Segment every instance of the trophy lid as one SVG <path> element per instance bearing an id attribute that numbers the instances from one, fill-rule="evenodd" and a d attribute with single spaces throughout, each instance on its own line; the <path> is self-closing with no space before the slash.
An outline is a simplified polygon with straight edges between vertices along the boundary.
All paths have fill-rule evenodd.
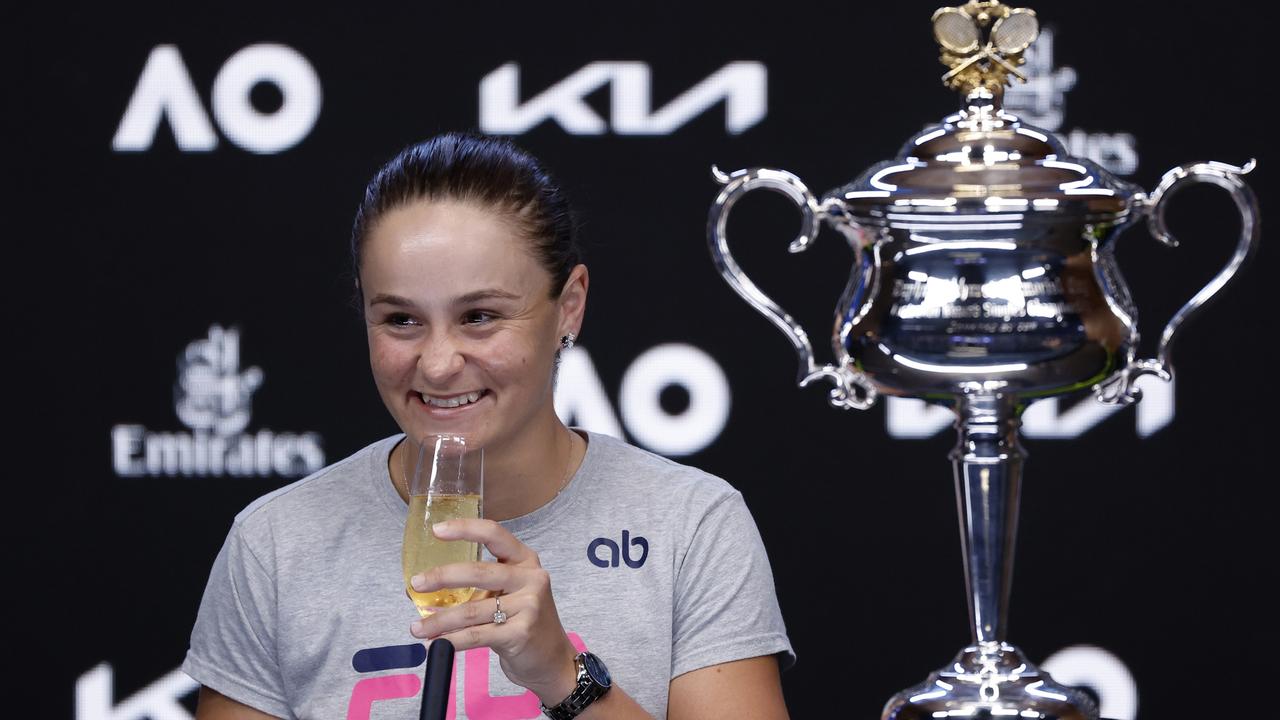
<path id="1" fill-rule="evenodd" d="M 886 210 L 937 213 L 944 209 L 965 214 L 1018 211 L 1083 214 L 1099 221 L 1127 214 L 1131 199 L 1139 190 L 1088 160 L 1071 157 L 1053 133 L 1030 126 L 1001 108 L 1003 91 L 1011 76 L 1026 81 L 1019 69 L 1023 53 L 1039 34 L 1035 12 L 1024 8 L 1011 8 L 996 1 L 972 0 L 964 6 L 941 8 L 934 15 L 934 35 L 942 49 L 941 61 L 951 69 L 942 78 L 944 84 L 965 94 L 961 111 L 911 138 L 900 150 L 897 158 L 876 164 L 851 183 L 828 194 L 827 198 L 838 198 L 851 213 L 865 221 L 883 223 Z"/>

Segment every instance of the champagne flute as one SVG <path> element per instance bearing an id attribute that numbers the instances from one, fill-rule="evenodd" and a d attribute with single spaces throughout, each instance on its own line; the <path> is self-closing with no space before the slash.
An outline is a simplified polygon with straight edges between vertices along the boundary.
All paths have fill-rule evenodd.
<path id="1" fill-rule="evenodd" d="M 448 435 L 429 435 L 420 442 L 418 458 L 408 483 L 409 503 L 402 552 L 402 563 L 406 592 L 424 618 L 437 609 L 454 606 L 468 601 L 476 592 L 476 588 L 447 588 L 425 593 L 414 591 L 409 581 L 414 575 L 434 567 L 453 563 L 478 561 L 480 557 L 479 543 L 464 540 L 444 541 L 433 535 L 432 525 L 446 520 L 482 517 L 483 451 L 469 449 L 465 437 Z"/>

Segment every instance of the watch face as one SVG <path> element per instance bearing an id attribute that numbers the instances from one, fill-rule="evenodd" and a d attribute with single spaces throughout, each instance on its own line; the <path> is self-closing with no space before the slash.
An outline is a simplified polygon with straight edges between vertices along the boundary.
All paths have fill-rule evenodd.
<path id="1" fill-rule="evenodd" d="M 592 653 L 583 653 L 583 664 L 585 669 L 595 683 L 604 687 L 611 687 L 611 677 L 604 663 Z"/>

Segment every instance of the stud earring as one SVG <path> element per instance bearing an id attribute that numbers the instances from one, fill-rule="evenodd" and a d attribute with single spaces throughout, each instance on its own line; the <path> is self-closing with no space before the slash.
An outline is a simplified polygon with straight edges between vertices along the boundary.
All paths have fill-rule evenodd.
<path id="1" fill-rule="evenodd" d="M 576 339 L 576 335 L 573 333 L 569 333 L 561 337 L 560 343 L 562 350 L 568 350 L 574 346 Z"/>

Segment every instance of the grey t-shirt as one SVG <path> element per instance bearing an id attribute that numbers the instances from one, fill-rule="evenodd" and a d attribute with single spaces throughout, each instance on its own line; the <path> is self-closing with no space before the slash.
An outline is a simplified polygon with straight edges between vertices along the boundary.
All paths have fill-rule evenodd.
<path id="1" fill-rule="evenodd" d="M 417 613 L 404 591 L 400 555 L 407 506 L 390 484 L 387 460 L 400 435 L 377 442 L 330 467 L 254 501 L 238 515 L 214 564 L 182 669 L 198 682 L 240 702 L 282 718 L 416 718 L 425 651 L 408 630 Z M 607 663 L 615 682 L 657 718 L 665 717 L 670 679 L 692 670 L 733 660 L 780 653 L 785 667 L 794 660 L 775 595 L 771 571 L 759 533 L 739 493 L 721 479 L 598 434 L 591 434 L 583 463 L 566 488 L 543 508 L 501 524 L 537 552 L 548 573 L 561 622 L 575 646 L 592 651 Z M 537 697 L 507 680 L 489 648 L 477 648 L 456 655 L 449 718 L 477 720 L 511 720 L 540 717 Z"/>

